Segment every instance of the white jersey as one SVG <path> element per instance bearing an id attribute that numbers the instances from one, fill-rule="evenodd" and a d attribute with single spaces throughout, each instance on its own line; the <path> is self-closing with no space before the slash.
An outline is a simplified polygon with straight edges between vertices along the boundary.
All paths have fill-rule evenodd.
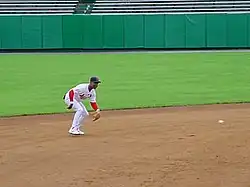
<path id="1" fill-rule="evenodd" d="M 74 99 L 80 102 L 81 101 L 86 99 L 90 99 L 90 102 L 96 102 L 96 93 L 95 89 L 91 89 L 89 92 L 89 84 L 87 83 L 83 83 L 85 84 L 80 84 L 71 89 L 72 90 L 74 91 Z"/>

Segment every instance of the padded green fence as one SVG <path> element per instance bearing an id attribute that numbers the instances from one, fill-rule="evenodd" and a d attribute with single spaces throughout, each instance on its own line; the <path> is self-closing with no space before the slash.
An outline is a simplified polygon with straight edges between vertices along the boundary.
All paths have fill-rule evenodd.
<path id="1" fill-rule="evenodd" d="M 5 49 L 42 49 L 65 48 L 105 49 L 112 48 L 189 48 L 224 47 L 250 47 L 250 14 L 200 14 L 198 15 L 121 15 L 117 16 L 107 15 L 103 16 L 95 15 L 65 15 L 43 16 L 0 16 L 0 48 Z"/>

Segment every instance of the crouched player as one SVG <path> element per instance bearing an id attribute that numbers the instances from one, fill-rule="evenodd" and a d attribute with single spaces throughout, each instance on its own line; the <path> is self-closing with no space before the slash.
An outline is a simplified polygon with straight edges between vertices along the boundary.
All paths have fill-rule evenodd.
<path id="1" fill-rule="evenodd" d="M 100 116 L 100 110 L 96 102 L 96 91 L 95 91 L 97 88 L 99 83 L 101 83 L 100 79 L 97 77 L 91 77 L 88 83 L 86 83 L 80 84 L 72 88 L 65 94 L 63 98 L 66 105 L 67 105 L 67 109 L 73 109 L 75 112 L 73 119 L 73 121 L 71 127 L 68 132 L 71 134 L 76 135 L 84 135 L 84 133 L 80 128 L 84 120 L 89 114 L 86 108 L 82 102 L 83 100 L 88 99 L 90 100 L 90 104 L 95 112 L 93 116 L 93 121 L 99 120 Z"/>

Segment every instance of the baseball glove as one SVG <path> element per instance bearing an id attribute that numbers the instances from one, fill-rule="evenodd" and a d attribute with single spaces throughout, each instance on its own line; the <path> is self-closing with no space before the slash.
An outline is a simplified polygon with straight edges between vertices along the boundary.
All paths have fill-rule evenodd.
<path id="1" fill-rule="evenodd" d="M 93 115 L 93 119 L 91 120 L 96 121 L 102 116 L 100 116 L 100 112 L 95 112 Z"/>

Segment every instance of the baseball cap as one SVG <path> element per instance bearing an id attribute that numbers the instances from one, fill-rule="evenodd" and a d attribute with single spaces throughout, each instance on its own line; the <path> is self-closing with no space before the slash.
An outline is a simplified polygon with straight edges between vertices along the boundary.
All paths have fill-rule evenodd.
<path id="1" fill-rule="evenodd" d="M 94 76 L 90 78 L 90 82 L 99 83 L 101 83 L 100 79 L 99 78 L 99 77 Z"/>

